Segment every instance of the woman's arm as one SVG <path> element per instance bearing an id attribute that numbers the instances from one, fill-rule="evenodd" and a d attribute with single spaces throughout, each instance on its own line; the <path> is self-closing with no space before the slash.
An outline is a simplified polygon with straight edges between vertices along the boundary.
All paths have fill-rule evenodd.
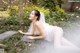
<path id="1" fill-rule="evenodd" d="M 33 35 L 34 31 L 34 30 L 32 22 L 30 26 L 32 30 L 29 32 L 23 32 L 20 30 L 17 31 L 21 33 L 21 34 L 28 35 Z"/>
<path id="2" fill-rule="evenodd" d="M 23 32 L 24 35 L 34 35 L 30 32 Z"/>
<path id="3" fill-rule="evenodd" d="M 20 29 L 18 32 L 25 35 L 33 35 L 33 33 L 29 32 L 22 32 Z"/>

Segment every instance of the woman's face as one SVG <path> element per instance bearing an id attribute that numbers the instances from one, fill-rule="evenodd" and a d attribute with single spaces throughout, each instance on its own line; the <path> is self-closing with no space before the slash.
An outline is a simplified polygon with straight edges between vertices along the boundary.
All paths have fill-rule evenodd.
<path id="1" fill-rule="evenodd" d="M 31 20 L 35 20 L 36 19 L 35 12 L 36 11 L 32 11 L 30 14 L 29 19 Z"/>

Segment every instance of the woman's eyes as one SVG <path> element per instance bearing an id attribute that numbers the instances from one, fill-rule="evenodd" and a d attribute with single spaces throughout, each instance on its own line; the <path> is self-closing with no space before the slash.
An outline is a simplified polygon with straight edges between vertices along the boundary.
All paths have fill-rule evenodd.
<path id="1" fill-rule="evenodd" d="M 34 15 L 33 12 L 32 15 Z"/>
<path id="2" fill-rule="evenodd" d="M 33 13 L 32 14 L 33 16 Z"/>
<path id="3" fill-rule="evenodd" d="M 31 15 L 34 15 L 34 13 L 31 13 Z"/>

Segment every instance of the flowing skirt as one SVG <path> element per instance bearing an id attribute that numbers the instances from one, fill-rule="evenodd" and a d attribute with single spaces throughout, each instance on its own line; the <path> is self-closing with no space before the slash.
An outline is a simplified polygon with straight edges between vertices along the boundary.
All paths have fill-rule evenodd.
<path id="1" fill-rule="evenodd" d="M 29 47 L 30 49 L 28 51 L 30 50 L 30 53 L 80 53 L 80 48 L 79 48 L 75 45 L 63 37 L 63 29 L 59 27 L 50 25 L 46 23 L 43 24 L 45 32 L 46 36 L 45 34 L 45 40 L 41 40 L 33 41 L 35 43 L 31 45 L 33 46 Z M 29 40 L 26 35 L 22 37 L 23 42 L 24 40 L 27 41 L 31 41 L 33 40 Z M 28 30 L 31 31 L 31 28 Z M 27 49 L 26 47 L 25 52 Z M 62 44 L 61 45 L 61 46 L 58 45 Z M 25 53 L 27 53 L 26 51 Z M 35 46 L 34 47 L 34 45 L 35 45 Z"/>
<path id="2" fill-rule="evenodd" d="M 72 48 L 79 49 L 78 47 L 63 37 L 64 33 L 63 35 L 63 29 L 61 27 L 49 25 L 48 23 L 44 23 L 43 26 L 44 24 L 45 31 L 46 37 L 45 35 L 45 40 L 46 40 L 53 43 L 54 45 L 54 47 L 63 48 L 74 49 Z M 60 47 L 60 45 L 61 45 L 61 46 Z"/>

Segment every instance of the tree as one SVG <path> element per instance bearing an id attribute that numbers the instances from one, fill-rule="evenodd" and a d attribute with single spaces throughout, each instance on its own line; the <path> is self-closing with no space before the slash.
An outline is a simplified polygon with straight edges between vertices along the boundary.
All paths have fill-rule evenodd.
<path id="1" fill-rule="evenodd" d="M 73 9 L 75 2 L 71 2 L 70 10 L 72 13 Z"/>
<path id="2" fill-rule="evenodd" d="M 19 19 L 20 27 L 22 30 L 23 26 L 22 28 L 23 22 L 22 18 L 23 16 L 23 0 L 19 0 L 19 6 L 18 4 L 19 12 Z"/>

